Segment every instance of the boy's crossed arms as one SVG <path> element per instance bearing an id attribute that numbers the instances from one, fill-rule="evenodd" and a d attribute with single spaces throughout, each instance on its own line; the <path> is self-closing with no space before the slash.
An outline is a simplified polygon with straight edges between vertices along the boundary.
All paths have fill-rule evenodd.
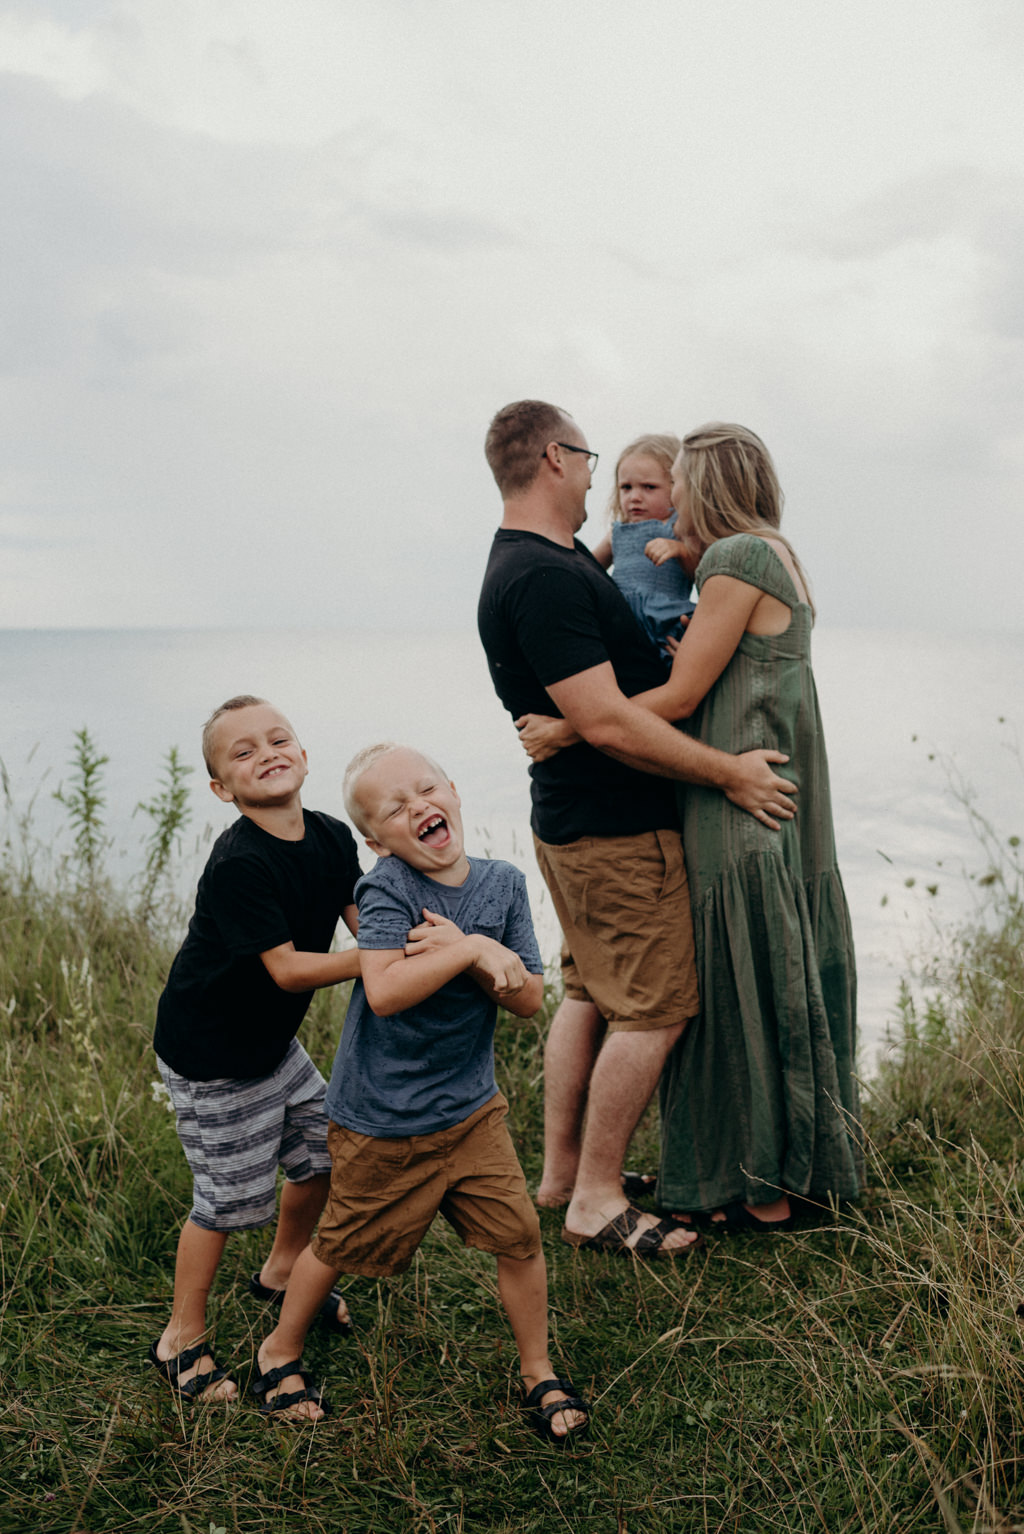
<path id="1" fill-rule="evenodd" d="M 533 1017 L 543 1001 L 543 975 L 529 974 L 519 954 L 483 934 L 465 934 L 455 921 L 423 907 L 423 922 L 410 930 L 403 950 L 363 950 L 361 957 L 363 982 L 371 1009 L 381 1018 L 416 1005 L 463 972 L 476 981 L 488 998 L 519 1017 Z M 415 970 L 402 961 L 407 959 L 418 960 Z"/>

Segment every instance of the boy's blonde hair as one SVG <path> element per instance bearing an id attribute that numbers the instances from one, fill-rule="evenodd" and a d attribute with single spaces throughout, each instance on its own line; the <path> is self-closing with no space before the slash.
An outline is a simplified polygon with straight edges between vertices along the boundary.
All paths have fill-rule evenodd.
<path id="1" fill-rule="evenodd" d="M 666 434 L 644 434 L 635 439 L 622 450 L 615 464 L 613 485 L 607 508 L 608 518 L 611 522 L 623 521 L 619 498 L 618 478 L 620 466 L 625 458 L 634 454 L 644 454 L 653 458 L 671 475 L 673 465 L 678 456 L 682 445 L 678 436 Z"/>
<path id="2" fill-rule="evenodd" d="M 787 548 L 806 589 L 813 617 L 815 611 L 806 574 L 792 546 L 779 532 L 784 498 L 770 453 L 761 439 L 752 431 L 736 423 L 710 422 L 685 435 L 675 469 L 676 476 L 686 481 L 692 527 L 702 547 L 737 533 L 762 534 L 767 526 L 776 532 L 777 540 Z"/>
<path id="3" fill-rule="evenodd" d="M 420 757 L 438 771 L 447 783 L 448 777 L 444 770 L 436 760 L 418 749 L 400 742 L 379 742 L 364 748 L 351 759 L 346 768 L 343 781 L 343 799 L 348 817 L 365 838 L 372 834 L 357 795 L 359 781 L 381 758 L 397 750 L 406 750 Z"/>
<path id="4" fill-rule="evenodd" d="M 205 766 L 211 778 L 217 778 L 217 772 L 212 760 L 212 745 L 214 728 L 218 720 L 226 713 L 248 707 L 264 705 L 269 700 L 253 695 L 242 694 L 234 696 L 215 709 L 203 726 L 202 735 L 202 750 Z"/>

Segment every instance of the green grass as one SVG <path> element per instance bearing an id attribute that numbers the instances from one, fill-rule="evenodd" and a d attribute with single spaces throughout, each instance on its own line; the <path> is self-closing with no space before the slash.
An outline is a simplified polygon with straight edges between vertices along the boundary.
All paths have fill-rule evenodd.
<path id="1" fill-rule="evenodd" d="M 409 1272 L 396 1281 L 345 1285 L 359 1329 L 352 1340 L 313 1336 L 307 1358 L 335 1404 L 335 1416 L 312 1432 L 264 1421 L 251 1404 L 183 1410 L 144 1360 L 168 1313 L 176 1236 L 191 1199 L 171 1114 L 153 1096 L 152 1018 L 173 945 L 100 879 L 41 889 L 11 855 L 0 867 L 0 1392 L 0 1531 L 39 1534 L 136 1530 L 173 1534 L 418 1531 L 845 1531 L 1006 1533 L 1024 1529 L 1024 1376 L 1018 1303 L 1024 1298 L 1021 1151 L 1024 1144 L 1024 918 L 1016 863 L 993 886 L 988 924 L 950 936 L 920 1003 L 904 997 L 899 1051 L 867 1090 L 871 1185 L 859 1209 L 807 1219 L 793 1238 L 720 1240 L 676 1267 L 575 1253 L 558 1241 L 559 1215 L 544 1212 L 554 1357 L 596 1404 L 590 1443 L 568 1453 L 538 1443 L 516 1410 L 515 1351 L 496 1297 L 493 1263 L 435 1226 Z M 245 1386 L 265 1317 L 244 1288 L 267 1243 L 258 1231 L 229 1242 L 212 1307 L 219 1353 Z M 529 1179 L 539 1176 L 542 1022 L 503 1020 L 499 1030 L 500 1077 Z M 342 994 L 319 994 L 302 1037 L 321 1066 L 329 1066 L 345 1006 Z M 658 1125 L 647 1115 L 631 1163 L 653 1165 Z"/>

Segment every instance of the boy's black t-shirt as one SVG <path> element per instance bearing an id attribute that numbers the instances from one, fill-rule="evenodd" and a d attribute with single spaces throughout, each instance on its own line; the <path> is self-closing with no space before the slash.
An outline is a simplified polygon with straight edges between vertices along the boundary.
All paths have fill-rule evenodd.
<path id="1" fill-rule="evenodd" d="M 493 543 L 478 607 L 478 625 L 496 692 L 513 719 L 525 713 L 557 714 L 546 687 L 609 661 L 620 689 L 628 698 L 664 683 L 663 664 L 612 580 L 579 540 L 571 550 L 529 531 L 498 530 Z M 561 845 L 586 836 L 632 835 L 678 825 L 674 785 L 670 780 L 637 771 L 583 742 L 531 766 L 533 829 L 542 842 Z"/>
<path id="2" fill-rule="evenodd" d="M 354 903 L 354 886 L 361 875 L 355 840 L 347 826 L 326 814 L 304 810 L 305 837 L 297 843 L 272 836 L 243 815 L 216 840 L 198 885 L 195 912 L 158 1004 L 154 1049 L 175 1073 L 195 1080 L 260 1078 L 279 1066 L 307 1011 L 313 992 L 287 993 L 277 986 L 258 955 L 290 940 L 298 951 L 328 952 L 342 910 Z"/>

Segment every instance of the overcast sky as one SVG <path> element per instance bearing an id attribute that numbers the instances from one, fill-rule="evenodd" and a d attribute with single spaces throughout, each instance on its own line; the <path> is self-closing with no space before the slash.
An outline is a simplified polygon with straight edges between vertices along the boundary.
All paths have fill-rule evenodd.
<path id="1" fill-rule="evenodd" d="M 712 417 L 741 420 L 768 440 L 788 496 L 785 526 L 810 570 L 824 620 L 880 626 L 1022 629 L 1024 8 L 1017 0 L 575 0 L 0 0 L 0 377 L 0 625 L 15 626 L 357 624 L 452 627 L 468 624 L 499 503 L 480 449 L 493 410 L 528 394 L 571 410 L 602 458 L 590 500 L 590 541 L 596 541 L 616 451 L 639 430 L 684 430 Z"/>

